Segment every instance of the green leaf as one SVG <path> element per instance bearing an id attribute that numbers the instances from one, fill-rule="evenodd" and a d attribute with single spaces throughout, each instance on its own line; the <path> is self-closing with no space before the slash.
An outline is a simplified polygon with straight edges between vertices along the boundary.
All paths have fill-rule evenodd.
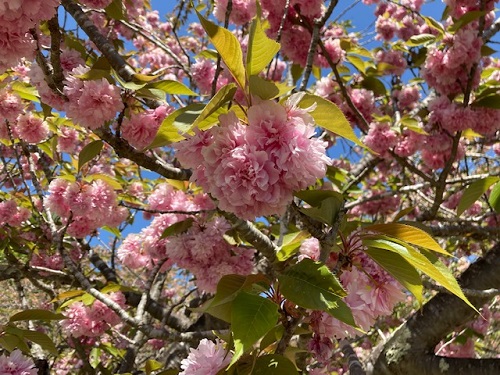
<path id="1" fill-rule="evenodd" d="M 183 84 L 177 81 L 171 80 L 162 80 L 156 82 L 150 83 L 145 86 L 146 89 L 157 89 L 162 91 L 167 94 L 174 95 L 198 96 L 198 94 Z"/>
<path id="2" fill-rule="evenodd" d="M 224 86 L 220 89 L 203 109 L 202 111 L 196 119 L 192 124 L 189 130 L 199 126 L 200 123 L 211 115 L 228 102 L 232 100 L 237 89 L 233 83 Z"/>
<path id="3" fill-rule="evenodd" d="M 459 216 L 481 197 L 489 188 L 491 186 L 500 180 L 500 177 L 488 177 L 475 181 L 468 186 L 464 191 L 457 208 L 457 215 Z"/>
<path id="4" fill-rule="evenodd" d="M 383 82 L 379 79 L 372 76 L 366 76 L 361 83 L 361 86 L 366 89 L 370 90 L 374 92 L 376 96 L 384 96 L 387 94 L 387 90 Z"/>
<path id="5" fill-rule="evenodd" d="M 423 34 L 413 35 L 409 40 L 405 42 L 407 46 L 413 47 L 422 45 L 426 45 L 434 42 L 438 39 L 432 34 L 427 34 Z"/>
<path id="6" fill-rule="evenodd" d="M 493 188 L 490 194 L 490 196 L 488 202 L 497 213 L 500 213 L 500 183 L 497 183 Z"/>
<path id="7" fill-rule="evenodd" d="M 90 352 L 89 357 L 89 362 L 92 368 L 96 369 L 100 363 L 101 351 L 102 350 L 98 347 L 93 347 Z"/>
<path id="8" fill-rule="evenodd" d="M 308 208 L 300 208 L 301 212 L 319 221 L 329 225 L 333 225 L 337 218 L 343 202 L 343 198 L 341 194 L 333 191 L 323 190 L 306 190 L 295 193 L 296 196 L 312 206 Z"/>
<path id="9" fill-rule="evenodd" d="M 455 33 L 457 31 L 468 24 L 486 15 L 488 13 L 485 11 L 481 11 L 475 10 L 477 11 L 468 11 L 464 13 L 464 15 L 457 20 L 448 28 L 449 32 Z"/>
<path id="10" fill-rule="evenodd" d="M 29 310 L 25 310 L 15 314 L 10 317 L 9 321 L 11 322 L 29 320 L 62 320 L 67 318 L 63 315 L 46 310 L 42 309 L 31 309 Z"/>
<path id="11" fill-rule="evenodd" d="M 234 336 L 235 352 L 230 364 L 230 366 L 236 362 L 244 352 L 248 351 L 253 345 L 276 325 L 279 317 L 278 309 L 278 305 L 270 300 L 263 297 L 242 291 L 237 295 L 232 304 L 231 319 L 231 328 Z"/>
<path id="12" fill-rule="evenodd" d="M 54 299 L 50 301 L 51 303 L 54 302 L 69 298 L 77 297 L 82 295 L 86 292 L 82 290 L 72 290 L 65 292 L 61 293 L 54 298 Z"/>
<path id="13" fill-rule="evenodd" d="M 363 229 L 370 233 L 371 231 L 382 233 L 408 243 L 415 245 L 449 256 L 451 255 L 445 250 L 426 232 L 421 229 L 409 225 L 398 223 L 389 223 L 385 224 L 377 224 L 368 226 Z"/>
<path id="14" fill-rule="evenodd" d="M 243 56 L 240 44 L 236 37 L 228 30 L 222 27 L 220 27 L 204 18 L 197 10 L 196 12 L 201 24 L 208 35 L 210 40 L 215 47 L 237 83 L 243 90 L 245 87 L 245 68 L 243 64 Z"/>
<path id="15" fill-rule="evenodd" d="M 97 140 L 88 144 L 80 151 L 78 161 L 78 172 L 80 172 L 81 168 L 88 162 L 98 155 L 99 155 L 103 147 L 103 141 L 101 140 Z"/>
<path id="16" fill-rule="evenodd" d="M 279 95 L 280 91 L 275 83 L 264 79 L 258 76 L 254 75 L 249 77 L 249 85 L 250 93 L 256 95 L 262 99 L 265 100 L 271 99 L 276 97 Z"/>
<path id="17" fill-rule="evenodd" d="M 214 298 L 207 303 L 206 308 L 201 310 L 204 311 L 222 320 L 229 322 L 231 321 L 231 310 L 232 302 L 237 295 L 242 290 L 251 290 L 253 285 L 253 284 L 262 283 L 269 287 L 269 281 L 262 275 L 250 275 L 246 277 L 241 275 L 236 275 L 232 274 L 230 275 L 226 275 L 222 277 L 217 286 L 217 290 Z"/>
<path id="18" fill-rule="evenodd" d="M 276 354 L 271 354 L 258 357 L 253 368 L 252 375 L 281 375 L 285 374 L 290 375 L 299 374 L 294 364 L 287 358 L 283 356 Z"/>
<path id="19" fill-rule="evenodd" d="M 348 324 L 355 326 L 355 324 L 352 314 L 346 304 L 340 299 L 347 294 L 335 276 L 325 265 L 319 262 L 315 262 L 310 259 L 303 259 L 302 261 L 284 271 L 278 278 L 280 285 L 280 291 L 284 297 L 298 305 L 305 308 L 316 310 L 326 311 L 331 315 Z"/>
<path id="20" fill-rule="evenodd" d="M 306 108 L 316 104 L 316 108 L 311 113 L 312 116 L 317 124 L 325 129 L 330 131 L 335 134 L 349 140 L 373 153 L 371 150 L 360 141 L 354 132 L 349 122 L 345 117 L 341 110 L 332 102 L 318 96 L 310 94 L 305 94 L 299 105 L 302 108 Z"/>
<path id="21" fill-rule="evenodd" d="M 121 0 L 113 0 L 105 9 L 106 15 L 107 15 L 111 18 L 117 20 L 122 20 L 125 18 L 123 5 L 123 1 Z"/>
<path id="22" fill-rule="evenodd" d="M 300 246 L 302 242 L 310 236 L 307 231 L 299 231 L 301 232 L 287 233 L 283 238 L 283 242 L 281 247 L 277 253 L 277 257 L 278 261 L 284 261 L 289 258 L 296 253 Z"/>
<path id="23" fill-rule="evenodd" d="M 423 288 L 421 278 L 415 268 L 401 256 L 395 252 L 387 251 L 386 249 L 374 248 L 369 247 L 365 251 L 373 260 L 383 268 L 405 287 L 408 291 L 414 295 L 421 305 L 423 301 Z"/>
<path id="24" fill-rule="evenodd" d="M 36 88 L 28 84 L 18 81 L 14 81 L 11 85 L 11 90 L 18 95 L 23 99 L 35 102 L 40 102 Z"/>
<path id="25" fill-rule="evenodd" d="M 364 75 L 366 72 L 366 65 L 364 60 L 357 56 L 348 54 L 350 55 L 347 55 L 346 60 L 352 64 L 356 69 Z"/>
<path id="26" fill-rule="evenodd" d="M 464 295 L 457 282 L 447 267 L 433 264 L 427 257 L 412 247 L 401 243 L 392 242 L 391 240 L 373 238 L 375 239 L 364 239 L 363 242 L 366 246 L 379 248 L 395 252 L 400 255 L 416 269 L 425 274 L 462 300 L 475 310 L 477 310 Z"/>
<path id="27" fill-rule="evenodd" d="M 2 349 L 6 349 L 7 351 L 11 352 L 16 349 L 16 348 L 21 350 L 25 353 L 29 353 L 30 351 L 23 339 L 15 335 L 8 333 L 3 333 L 5 334 L 0 335 L 0 346 Z"/>
<path id="28" fill-rule="evenodd" d="M 146 149 L 151 149 L 164 146 L 172 143 L 179 142 L 185 138 L 181 135 L 180 136 L 179 129 L 173 124 L 176 122 L 177 118 L 189 111 L 197 111 L 192 120 L 193 122 L 205 106 L 202 104 L 193 104 L 182 108 L 178 109 L 169 115 L 165 118 L 160 126 L 156 136 L 152 143 Z M 184 132 L 192 123 L 187 124 L 185 128 L 181 131 Z"/>
<path id="29" fill-rule="evenodd" d="M 158 370 L 164 367 L 165 366 L 161 363 L 157 361 L 152 359 L 148 359 L 145 364 L 145 371 L 147 375 L 149 375 L 154 371 Z"/>
<path id="30" fill-rule="evenodd" d="M 84 179 L 84 181 L 89 182 L 95 181 L 97 180 L 101 180 L 103 181 L 111 187 L 116 190 L 122 190 L 122 186 L 121 184 L 116 178 L 109 175 L 101 174 L 89 174 L 91 175 L 87 175 Z"/>
<path id="31" fill-rule="evenodd" d="M 335 197 L 331 197 L 326 199 L 321 202 L 319 207 L 314 207 L 300 208 L 300 211 L 306 215 L 325 224 L 333 226 L 338 217 L 338 215 L 342 206 L 342 201 Z"/>
<path id="32" fill-rule="evenodd" d="M 163 232 L 160 238 L 165 238 L 170 236 L 174 236 L 185 232 L 191 227 L 194 221 L 193 217 L 188 219 L 175 223 L 166 228 Z"/>
<path id="33" fill-rule="evenodd" d="M 52 340 L 49 336 L 44 333 L 36 331 L 27 330 L 23 330 L 23 337 L 28 340 L 33 342 L 41 346 L 43 350 L 47 351 L 53 355 L 57 356 L 58 352 L 57 348 Z"/>
<path id="34" fill-rule="evenodd" d="M 247 53 L 247 72 L 248 76 L 257 75 L 269 64 L 280 49 L 280 44 L 268 37 L 263 29 L 259 17 L 256 17 L 251 25 Z"/>
<path id="35" fill-rule="evenodd" d="M 492 95 L 489 95 L 478 99 L 471 104 L 472 107 L 483 107 L 496 109 L 500 109 L 500 95 L 496 94 Z"/>
<path id="36" fill-rule="evenodd" d="M 427 25 L 435 30 L 437 30 L 439 33 L 441 38 L 444 35 L 445 31 L 441 23 L 431 17 L 424 16 L 422 17 Z"/>

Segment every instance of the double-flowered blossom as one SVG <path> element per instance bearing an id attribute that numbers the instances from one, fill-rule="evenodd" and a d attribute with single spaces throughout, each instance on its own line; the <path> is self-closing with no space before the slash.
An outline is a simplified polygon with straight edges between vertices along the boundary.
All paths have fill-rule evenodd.
<path id="1" fill-rule="evenodd" d="M 66 333 L 73 337 L 87 336 L 88 337 L 96 337 L 100 336 L 108 329 L 112 326 L 116 325 L 121 322 L 120 317 L 110 308 L 101 301 L 95 300 L 92 305 L 88 306 L 80 302 L 75 302 L 68 307 L 64 313 L 67 318 L 61 322 L 61 326 Z M 120 291 L 106 295 L 109 299 L 123 308 L 125 307 L 125 297 Z"/>
<path id="2" fill-rule="evenodd" d="M 81 238 L 90 234 L 96 229 L 105 225 L 115 227 L 128 216 L 128 211 L 123 207 L 118 207 L 116 200 L 116 194 L 113 188 L 105 182 L 99 179 L 94 181 L 90 184 L 76 182 L 72 182 L 62 179 L 54 179 L 49 186 L 49 195 L 45 202 L 48 208 L 55 214 L 66 220 L 71 216 L 71 222 L 68 228 L 68 234 Z"/>
<path id="3" fill-rule="evenodd" d="M 34 54 L 35 45 L 34 41 L 29 32 L 39 21 L 50 19 L 55 13 L 55 8 L 60 1 L 54 0 L 32 0 L 28 1 L 24 0 L 0 0 L 0 23 L 1 27 L 0 34 L 0 73 L 9 67 L 17 65 L 20 58 L 25 57 L 30 57 Z"/>
<path id="4" fill-rule="evenodd" d="M 219 117 L 219 125 L 205 132 L 198 132 L 187 140 L 176 144 L 178 160 L 185 166 L 193 169 L 193 179 L 218 201 L 221 209 L 234 213 L 245 219 L 253 219 L 259 216 L 283 213 L 293 197 L 293 193 L 315 183 L 317 179 L 323 178 L 330 160 L 325 153 L 326 143 L 315 138 L 315 125 L 308 109 L 298 108 L 297 103 L 303 97 L 299 95 L 290 98 L 284 106 L 273 101 L 262 101 L 248 109 L 248 125 L 243 124 L 232 111 Z"/>
<path id="5" fill-rule="evenodd" d="M 76 123 L 93 130 L 103 126 L 106 122 L 115 118 L 117 112 L 120 112 L 124 107 L 120 94 L 120 90 L 117 86 L 110 84 L 106 79 L 82 81 L 78 76 L 85 73 L 89 69 L 83 66 L 79 66 L 72 70 L 71 74 L 67 77 L 65 82 L 64 93 L 67 97 L 68 101 L 65 106 L 65 110 L 68 116 Z"/>
<path id="6" fill-rule="evenodd" d="M 122 137 L 130 143 L 134 147 L 138 149 L 142 149 L 149 145 L 153 141 L 160 126 L 167 113 L 172 112 L 171 108 L 163 105 L 153 110 L 147 110 L 143 112 L 132 114 L 129 119 L 125 119 L 122 124 L 121 131 Z"/>
<path id="7" fill-rule="evenodd" d="M 15 349 L 8 356 L 4 354 L 0 356 L 0 375 L 34 375 L 38 374 L 38 370 L 35 365 L 32 359 L 24 356 L 20 350 Z"/>
<path id="8" fill-rule="evenodd" d="M 218 339 L 215 343 L 207 339 L 202 339 L 196 349 L 190 349 L 190 353 L 187 358 L 183 359 L 181 362 L 181 368 L 183 371 L 178 375 L 215 375 L 223 368 L 229 365 L 232 356 L 225 350 L 221 342 Z"/>
<path id="9" fill-rule="evenodd" d="M 164 269 L 174 264 L 190 271 L 195 277 L 195 283 L 202 291 L 215 292 L 217 284 L 222 276 L 228 274 L 237 274 L 246 275 L 251 273 L 253 269 L 254 251 L 246 248 L 230 245 L 224 238 L 224 234 L 231 229 L 230 225 L 223 217 L 216 217 L 210 218 L 202 215 L 194 220 L 190 228 L 178 235 L 161 238 L 164 230 L 175 223 L 188 219 L 189 215 L 178 213 L 166 213 L 156 215 L 150 225 L 137 234 L 128 235 L 117 251 L 117 256 L 124 265 L 132 269 L 149 268 L 160 262 L 164 262 Z M 161 211 L 190 212 L 214 209 L 213 202 L 204 194 L 198 194 L 193 197 L 166 184 L 160 184 L 150 196 L 148 200 L 150 209 Z"/>

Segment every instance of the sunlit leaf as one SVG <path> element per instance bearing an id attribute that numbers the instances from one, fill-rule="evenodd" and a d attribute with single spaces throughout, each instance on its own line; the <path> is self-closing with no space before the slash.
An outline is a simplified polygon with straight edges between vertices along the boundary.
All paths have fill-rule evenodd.
<path id="1" fill-rule="evenodd" d="M 300 262 L 284 271 L 278 278 L 280 285 L 280 291 L 284 297 L 298 305 L 305 308 L 324 311 L 350 325 L 356 326 L 350 310 L 341 299 L 346 293 L 341 284 L 326 265 L 306 258 Z"/>
<path id="2" fill-rule="evenodd" d="M 416 46 L 425 45 L 435 42 L 437 39 L 435 35 L 431 34 L 424 34 L 426 33 L 422 34 L 413 35 L 409 40 L 405 42 L 408 46 L 412 47 Z"/>
<path id="3" fill-rule="evenodd" d="M 268 37 L 263 29 L 259 17 L 256 17 L 253 21 L 250 30 L 247 52 L 247 70 L 248 76 L 257 75 L 270 63 L 280 48 L 280 44 Z"/>
<path id="4" fill-rule="evenodd" d="M 462 196 L 459 202 L 457 209 L 457 215 L 459 216 L 481 197 L 489 188 L 491 186 L 500 180 L 500 177 L 488 177 L 475 181 L 468 186 L 463 192 Z"/>
<path id="5" fill-rule="evenodd" d="M 199 126 L 200 123 L 228 102 L 232 100 L 236 91 L 236 87 L 233 83 L 229 83 L 231 84 L 226 85 L 220 89 L 203 109 L 202 111 L 196 119 L 192 124 L 189 130 Z"/>
<path id="6" fill-rule="evenodd" d="M 307 108 L 316 104 L 316 108 L 311 113 L 312 116 L 317 124 L 325 129 L 330 131 L 335 134 L 349 140 L 366 149 L 372 151 L 360 141 L 354 132 L 349 122 L 339 108 L 332 102 L 318 96 L 310 94 L 305 94 L 299 105 L 302 108 Z"/>
<path id="7" fill-rule="evenodd" d="M 162 91 L 167 94 L 174 95 L 178 95 L 197 96 L 198 94 L 183 84 L 177 81 L 171 80 L 161 80 L 153 83 L 149 83 L 144 87 L 147 89 L 157 89 Z"/>
<path id="8" fill-rule="evenodd" d="M 463 293 L 458 283 L 448 268 L 435 263 L 437 263 L 437 257 L 433 256 L 436 261 L 432 262 L 424 255 L 412 247 L 401 243 L 394 242 L 388 239 L 378 238 L 374 238 L 372 239 L 364 239 L 363 242 L 367 247 L 374 247 L 387 250 L 392 251 L 400 255 L 417 270 L 425 274 L 448 290 L 450 292 L 462 300 L 475 310 L 478 311 L 470 302 Z"/>
<path id="9" fill-rule="evenodd" d="M 277 258 L 279 261 L 283 261 L 289 258 L 297 252 L 302 242 L 310 236 L 308 232 L 304 231 L 289 233 L 283 237 L 283 243 L 279 250 L 277 254 Z"/>
<path id="10" fill-rule="evenodd" d="M 38 93 L 35 87 L 32 86 L 26 83 L 25 83 L 18 81 L 14 81 L 11 85 L 11 89 L 13 92 L 17 94 L 23 99 L 35 102 L 39 102 Z"/>
<path id="11" fill-rule="evenodd" d="M 197 11 L 196 12 L 201 24 L 208 35 L 210 40 L 215 47 L 237 83 L 243 90 L 245 87 L 245 70 L 243 62 L 243 56 L 240 44 L 237 38 L 228 30 L 222 27 L 220 27 L 206 19 Z"/>
<path id="12" fill-rule="evenodd" d="M 279 318 L 278 305 L 269 299 L 242 291 L 237 295 L 232 304 L 231 317 L 231 328 L 233 333 L 235 346 L 235 352 L 230 365 L 234 364 L 241 356 L 245 352 L 249 350 L 256 342 L 275 326 Z"/>
<path id="13" fill-rule="evenodd" d="M 386 249 L 374 248 L 368 247 L 365 251 L 370 257 L 390 274 L 410 292 L 414 295 L 420 304 L 422 304 L 423 299 L 422 295 L 423 289 L 421 278 L 415 268 L 401 256 L 395 252 L 387 251 Z"/>
<path id="14" fill-rule="evenodd" d="M 497 213 L 500 213 L 500 183 L 497 183 L 493 188 L 490 194 L 490 196 L 488 202 Z"/>
<path id="15" fill-rule="evenodd" d="M 377 232 L 382 233 L 408 243 L 415 245 L 449 256 L 451 255 L 445 250 L 426 232 L 416 227 L 399 223 L 389 223 L 385 224 L 377 224 L 364 227 L 367 232 Z"/>

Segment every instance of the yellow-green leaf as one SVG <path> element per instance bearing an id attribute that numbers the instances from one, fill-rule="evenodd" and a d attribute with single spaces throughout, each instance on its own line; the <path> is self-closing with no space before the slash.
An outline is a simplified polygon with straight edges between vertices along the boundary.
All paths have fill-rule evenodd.
<path id="1" fill-rule="evenodd" d="M 212 114 L 225 104 L 232 99 L 236 91 L 236 87 L 232 82 L 220 89 L 203 109 L 199 115 L 196 119 L 192 124 L 190 130 L 198 126 L 202 121 L 206 119 Z"/>
<path id="2" fill-rule="evenodd" d="M 84 165 L 98 155 L 99 155 L 103 147 L 103 141 L 101 140 L 97 140 L 88 144 L 80 151 L 78 161 L 78 172 L 80 171 L 83 166 Z"/>
<path id="3" fill-rule="evenodd" d="M 222 27 L 220 27 L 204 18 L 197 10 L 196 12 L 201 24 L 208 35 L 210 40 L 219 53 L 222 59 L 228 68 L 231 74 L 240 87 L 240 88 L 244 89 L 245 85 L 245 70 L 243 62 L 243 56 L 240 44 L 237 38 L 228 30 Z"/>
<path id="4" fill-rule="evenodd" d="M 445 250 L 426 232 L 413 226 L 399 223 L 388 223 L 386 224 L 376 224 L 365 227 L 364 230 L 368 232 L 379 232 L 404 242 L 422 247 L 445 255 L 450 256 L 450 254 Z"/>
<path id="5" fill-rule="evenodd" d="M 11 322 L 27 320 L 58 320 L 67 319 L 64 315 L 52 312 L 47 310 L 41 309 L 31 309 L 29 310 L 25 310 L 15 314 L 10 317 L 9 321 Z"/>
<path id="6" fill-rule="evenodd" d="M 489 203 L 492 207 L 497 213 L 500 213 L 500 183 L 497 183 L 493 188 L 490 194 L 489 201 Z"/>
<path id="7" fill-rule="evenodd" d="M 432 256 L 435 261 L 430 261 L 427 256 L 424 255 L 411 246 L 398 243 L 385 239 L 379 239 L 375 238 L 370 240 L 364 240 L 363 242 L 366 246 L 379 248 L 395 252 L 400 255 L 416 269 L 425 274 L 462 300 L 475 310 L 478 311 L 470 302 L 463 293 L 460 287 L 448 268 L 443 265 L 436 264 L 438 261 L 434 254 L 427 252 L 428 256 Z"/>
<path id="8" fill-rule="evenodd" d="M 330 131 L 335 134 L 349 140 L 373 153 L 375 153 L 360 141 L 354 132 L 349 122 L 339 108 L 332 102 L 318 96 L 310 94 L 305 94 L 299 105 L 302 108 L 307 108 L 316 104 L 316 108 L 311 113 L 311 114 L 318 126 Z"/>
<path id="9" fill-rule="evenodd" d="M 280 44 L 268 37 L 263 29 L 259 17 L 256 17 L 252 23 L 249 38 L 247 56 L 247 70 L 248 76 L 257 75 L 270 63 L 280 48 Z"/>
<path id="10" fill-rule="evenodd" d="M 457 215 L 459 216 L 466 210 L 475 202 L 480 198 L 480 196 L 486 192 L 490 186 L 499 181 L 500 179 L 499 177 L 487 177 L 476 181 L 470 184 L 464 191 L 457 208 Z"/>
<path id="11" fill-rule="evenodd" d="M 410 46 L 411 47 L 429 44 L 436 41 L 438 39 L 432 34 L 419 34 L 412 36 L 407 42 L 406 40 L 406 45 Z"/>
<path id="12" fill-rule="evenodd" d="M 422 304 L 423 298 L 423 288 L 421 278 L 415 268 L 400 255 L 394 252 L 385 249 L 368 247 L 365 251 L 370 257 L 390 274 L 410 292 L 415 296 L 420 305 Z"/>
<path id="13" fill-rule="evenodd" d="M 162 91 L 167 94 L 176 95 L 180 95 L 197 96 L 198 94 L 183 84 L 177 81 L 171 80 L 161 80 L 161 81 L 150 83 L 145 86 L 146 89 L 157 89 Z"/>
<path id="14" fill-rule="evenodd" d="M 12 91 L 19 95 L 22 99 L 25 99 L 30 101 L 39 102 L 38 93 L 35 87 L 32 86 L 28 84 L 20 82 L 21 81 L 16 81 L 12 83 L 11 87 Z"/>

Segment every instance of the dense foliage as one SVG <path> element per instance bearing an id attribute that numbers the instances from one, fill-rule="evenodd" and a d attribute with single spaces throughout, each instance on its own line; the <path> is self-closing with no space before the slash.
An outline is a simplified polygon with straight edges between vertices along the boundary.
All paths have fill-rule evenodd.
<path id="1" fill-rule="evenodd" d="M 0 0 L 0 282 L 4 292 L 0 299 L 0 374 L 103 374 L 130 373 L 194 375 L 245 374 L 479 374 L 500 374 L 498 307 L 500 284 L 500 64 L 495 47 L 500 24 L 493 0 L 448 0 L 424 4 L 423 0 L 365 0 L 356 2 L 311 0 L 256 0 L 177 1 L 161 14 L 146 0 Z M 355 23 L 373 11 L 373 25 L 362 33 Z"/>

